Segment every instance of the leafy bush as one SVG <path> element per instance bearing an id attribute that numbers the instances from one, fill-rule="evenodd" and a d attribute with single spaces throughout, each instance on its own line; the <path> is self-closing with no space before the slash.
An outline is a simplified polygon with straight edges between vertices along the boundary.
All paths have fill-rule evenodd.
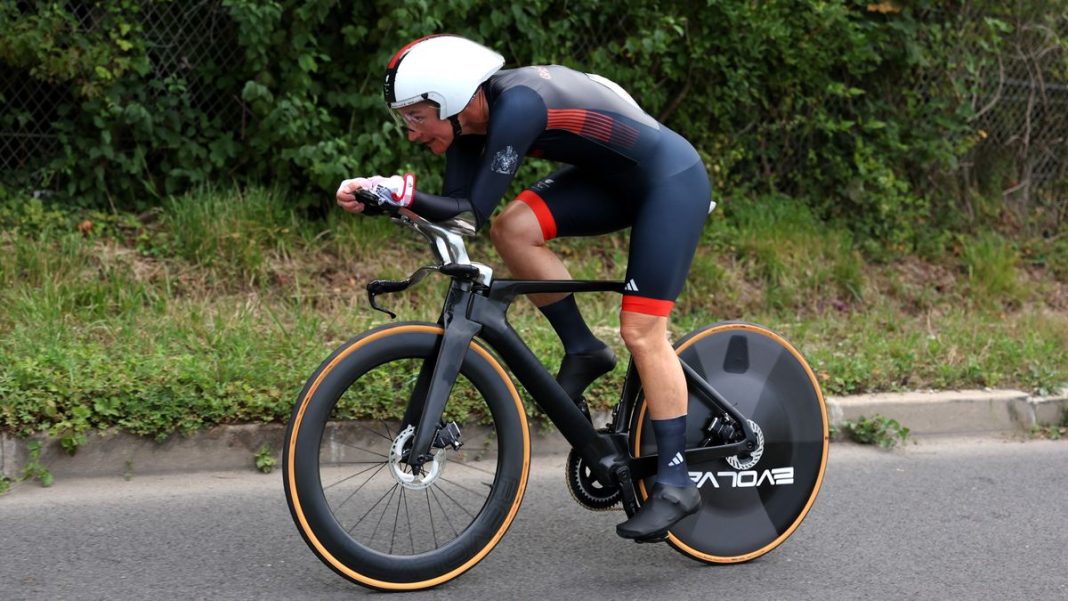
<path id="1" fill-rule="evenodd" d="M 623 85 L 653 114 L 694 141 L 708 164 L 720 196 L 752 188 L 804 197 L 820 218 L 841 218 L 870 252 L 886 246 L 893 254 L 923 243 L 924 227 L 955 221 L 956 199 L 931 193 L 929 176 L 951 169 L 979 138 L 969 119 L 983 72 L 994 66 L 1016 9 L 1042 16 L 1052 2 L 1031 0 L 1024 9 L 988 0 L 962 6 L 955 2 L 875 3 L 859 0 L 808 0 L 604 3 L 597 0 L 533 0 L 512 4 L 477 0 L 391 3 L 378 0 L 229 0 L 191 5 L 170 0 L 93 0 L 76 3 L 3 3 L 0 7 L 0 63 L 22 76 L 49 83 L 59 101 L 53 115 L 11 110 L 0 113 L 0 126 L 14 127 L 27 120 L 48 119 L 62 149 L 45 167 L 22 175 L 21 184 L 63 192 L 64 197 L 96 206 L 149 207 L 166 195 L 231 178 L 285 186 L 308 204 L 327 202 L 338 181 L 347 176 L 413 168 L 433 190 L 441 163 L 408 147 L 384 112 L 379 94 L 382 65 L 406 41 L 441 30 L 463 34 L 500 49 L 510 64 L 559 63 L 601 73 Z"/>
<path id="2" fill-rule="evenodd" d="M 847 420 L 841 426 L 841 430 L 849 439 L 862 444 L 877 445 L 882 448 L 889 449 L 900 443 L 904 443 L 909 435 L 910 429 L 901 425 L 896 420 L 879 415 L 868 418 L 861 415 L 856 422 Z"/>

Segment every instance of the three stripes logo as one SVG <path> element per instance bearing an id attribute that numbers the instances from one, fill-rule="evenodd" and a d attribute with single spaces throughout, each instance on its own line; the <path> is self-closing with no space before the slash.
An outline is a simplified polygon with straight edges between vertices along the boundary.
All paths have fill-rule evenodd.
<path id="1" fill-rule="evenodd" d="M 683 457 L 680 452 L 677 452 L 673 458 L 672 458 L 668 464 L 671 467 L 677 466 L 683 463 Z"/>
<path id="2" fill-rule="evenodd" d="M 628 292 L 638 292 L 639 290 L 635 281 L 632 277 L 626 284 L 624 290 Z"/>

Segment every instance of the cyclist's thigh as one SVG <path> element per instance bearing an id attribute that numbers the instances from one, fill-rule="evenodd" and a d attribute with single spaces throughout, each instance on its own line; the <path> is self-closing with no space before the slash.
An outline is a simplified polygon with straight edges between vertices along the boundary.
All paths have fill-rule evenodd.
<path id="1" fill-rule="evenodd" d="M 660 180 L 645 193 L 637 208 L 631 232 L 629 256 L 623 304 L 623 310 L 662 316 L 668 316 L 685 282 L 708 212 L 710 198 L 710 185 L 703 164 L 697 161 L 692 167 Z"/>
<path id="2" fill-rule="evenodd" d="M 599 235 L 624 229 L 632 224 L 636 206 L 635 199 L 616 191 L 608 184 L 599 178 L 572 166 L 566 166 L 554 172 L 523 191 L 516 199 L 531 207 L 537 217 L 546 241 L 556 237 L 585 236 Z"/>

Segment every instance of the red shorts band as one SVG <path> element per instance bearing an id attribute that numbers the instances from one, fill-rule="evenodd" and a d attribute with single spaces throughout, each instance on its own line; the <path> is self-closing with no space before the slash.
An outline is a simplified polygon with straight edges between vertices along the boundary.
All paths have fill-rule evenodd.
<path id="1" fill-rule="evenodd" d="M 670 315 L 674 305 L 673 301 L 654 299 L 629 295 L 624 295 L 622 302 L 622 310 L 637 313 L 661 317 L 666 317 Z"/>
<path id="2" fill-rule="evenodd" d="M 543 236 L 545 242 L 554 239 L 557 235 L 557 228 L 555 220 L 550 210 L 543 199 L 536 193 L 530 190 L 525 190 L 518 195 L 516 199 L 524 203 L 530 207 L 534 213 L 539 223 Z"/>

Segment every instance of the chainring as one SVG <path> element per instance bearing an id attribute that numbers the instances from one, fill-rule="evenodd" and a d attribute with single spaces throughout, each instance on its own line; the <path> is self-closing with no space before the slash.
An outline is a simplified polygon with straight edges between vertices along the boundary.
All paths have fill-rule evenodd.
<path id="1" fill-rule="evenodd" d="M 594 476 L 582 458 L 575 450 L 570 450 L 564 471 L 568 489 L 575 501 L 587 509 L 595 511 L 604 511 L 613 509 L 619 502 L 621 498 L 621 492 L 618 487 L 607 487 L 601 484 Z"/>

